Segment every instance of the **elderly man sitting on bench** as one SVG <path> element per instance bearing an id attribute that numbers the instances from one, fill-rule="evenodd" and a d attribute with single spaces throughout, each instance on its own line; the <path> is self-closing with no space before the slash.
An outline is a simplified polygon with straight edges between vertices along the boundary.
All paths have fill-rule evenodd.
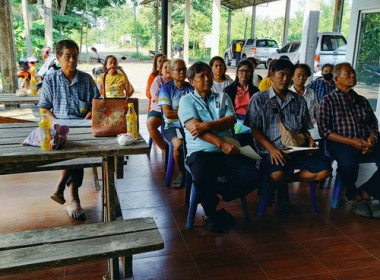
<path id="1" fill-rule="evenodd" d="M 50 119 L 91 119 L 92 99 L 100 96 L 98 89 L 91 76 L 86 73 L 76 69 L 78 60 L 79 48 L 77 44 L 71 40 L 62 40 L 56 44 L 56 56 L 61 65 L 61 69 L 48 74 L 45 78 L 41 91 L 38 107 L 48 109 L 47 114 Z M 81 185 L 83 180 L 83 169 L 72 169 L 70 170 L 62 170 L 59 181 L 51 198 L 59 204 L 64 204 L 66 201 L 64 197 L 64 192 L 66 184 L 70 187 L 71 199 L 70 205 L 65 209 L 71 219 L 82 221 L 86 220 L 86 216 L 80 204 L 78 189 Z"/>

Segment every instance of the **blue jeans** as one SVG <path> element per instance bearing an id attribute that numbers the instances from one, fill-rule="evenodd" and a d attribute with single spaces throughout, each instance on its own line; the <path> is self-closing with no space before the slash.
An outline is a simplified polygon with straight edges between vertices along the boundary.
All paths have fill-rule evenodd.
<path id="1" fill-rule="evenodd" d="M 256 167 L 256 161 L 241 155 L 227 155 L 222 152 L 206 152 L 200 151 L 191 154 L 187 160 L 187 164 L 189 167 L 193 176 L 193 182 L 194 184 L 201 203 L 206 215 L 209 216 L 215 213 L 219 200 L 215 194 L 221 194 L 224 201 L 230 201 L 245 195 L 255 189 L 257 185 L 258 171 Z M 226 182 L 218 182 L 217 177 L 222 177 L 226 178 Z"/>
<path id="2" fill-rule="evenodd" d="M 338 165 L 337 173 L 338 172 L 343 183 L 346 188 L 346 197 L 350 200 L 354 199 L 356 194 L 363 190 L 375 198 L 380 199 L 380 173 L 379 169 L 380 165 L 380 143 L 376 144 L 372 153 L 363 155 L 360 150 L 348 145 L 327 140 L 327 148 L 333 159 L 337 161 Z M 370 179 L 361 186 L 359 190 L 356 187 L 355 183 L 358 177 L 359 163 L 372 163 L 372 162 L 376 163 L 377 169 Z"/>

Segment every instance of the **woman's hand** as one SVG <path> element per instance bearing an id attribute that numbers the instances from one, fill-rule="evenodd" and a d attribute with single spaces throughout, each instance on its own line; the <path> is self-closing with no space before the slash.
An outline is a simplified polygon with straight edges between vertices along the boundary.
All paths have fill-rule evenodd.
<path id="1" fill-rule="evenodd" d="M 240 153 L 239 148 L 238 148 L 234 145 L 227 142 L 225 142 L 223 141 L 220 148 L 224 154 L 225 153 L 227 155 L 232 155 Z"/>
<path id="2" fill-rule="evenodd" d="M 209 125 L 206 121 L 206 123 L 199 122 L 195 122 L 190 124 L 187 127 L 188 131 L 191 133 L 194 138 L 195 139 L 200 136 L 211 129 L 209 129 Z"/>

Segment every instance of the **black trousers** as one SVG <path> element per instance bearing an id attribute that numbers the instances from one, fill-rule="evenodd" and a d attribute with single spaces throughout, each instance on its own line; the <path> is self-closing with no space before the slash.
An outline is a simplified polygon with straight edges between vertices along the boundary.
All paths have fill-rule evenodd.
<path id="1" fill-rule="evenodd" d="M 258 177 L 258 170 L 256 167 L 256 161 L 241 155 L 227 155 L 221 152 L 206 152 L 200 151 L 191 154 L 187 160 L 187 164 L 189 167 L 193 176 L 193 182 L 197 191 L 201 203 L 206 215 L 209 216 L 215 213 L 219 200 L 216 195 L 218 194 L 222 195 L 224 201 L 230 201 L 245 195 L 255 189 Z M 223 177 L 223 182 L 218 181 L 218 177 Z"/>

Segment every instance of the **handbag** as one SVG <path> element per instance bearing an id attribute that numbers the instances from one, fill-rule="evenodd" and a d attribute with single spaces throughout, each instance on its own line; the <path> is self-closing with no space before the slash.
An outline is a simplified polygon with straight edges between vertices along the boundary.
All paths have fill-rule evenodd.
<path id="1" fill-rule="evenodd" d="M 128 98 L 127 93 L 125 98 L 109 98 L 105 94 L 99 98 L 94 98 L 92 102 L 92 134 L 95 136 L 115 136 L 119 134 L 127 132 L 126 119 L 125 115 L 127 111 L 128 106 L 128 102 L 134 103 L 134 107 L 137 115 L 138 115 L 138 98 Z M 109 70 L 113 68 L 117 68 L 124 76 L 126 79 L 126 75 L 121 67 L 111 67 L 105 71 L 103 79 L 103 88 L 105 88 L 106 76 Z"/>
<path id="2" fill-rule="evenodd" d="M 282 145 L 289 147 L 289 146 L 293 146 L 298 147 L 303 146 L 306 142 L 306 136 L 302 133 L 298 133 L 287 130 L 280 118 L 279 111 L 276 100 L 272 97 L 270 100 L 272 108 L 275 114 L 276 122 L 278 126 L 280 132 Z"/>

